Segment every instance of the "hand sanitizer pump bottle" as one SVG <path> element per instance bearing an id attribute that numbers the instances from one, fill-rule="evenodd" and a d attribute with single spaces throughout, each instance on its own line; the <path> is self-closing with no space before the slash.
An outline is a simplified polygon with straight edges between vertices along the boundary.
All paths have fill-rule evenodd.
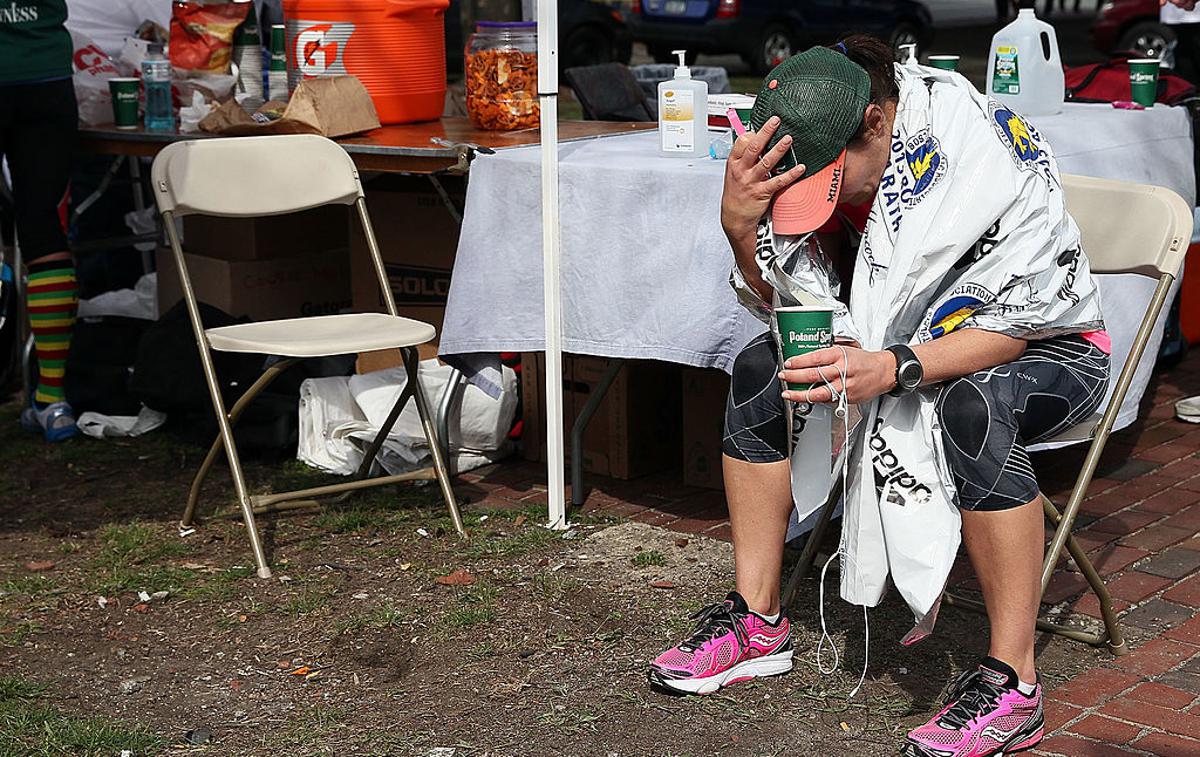
<path id="1" fill-rule="evenodd" d="M 660 151 L 664 156 L 692 158 L 706 157 L 709 149 L 707 101 L 708 87 L 706 82 L 693 79 L 685 60 L 686 51 L 676 50 L 671 53 L 678 56 L 679 63 L 674 72 L 674 79 L 658 84 L 658 100 Z"/>

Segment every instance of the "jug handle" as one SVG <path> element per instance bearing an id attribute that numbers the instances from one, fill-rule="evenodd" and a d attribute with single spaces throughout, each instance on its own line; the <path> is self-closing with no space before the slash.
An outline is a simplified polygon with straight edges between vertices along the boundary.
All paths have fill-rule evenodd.
<path id="1" fill-rule="evenodd" d="M 449 0 L 386 0 L 388 8 L 385 12 L 386 17 L 397 17 L 422 12 L 429 12 L 434 13 L 446 11 L 449 7 Z"/>
<path id="2" fill-rule="evenodd" d="M 1044 60 L 1048 62 L 1052 60 L 1051 52 L 1053 48 L 1057 47 L 1056 32 L 1052 29 L 1048 31 L 1044 30 L 1039 33 L 1039 41 Z"/>

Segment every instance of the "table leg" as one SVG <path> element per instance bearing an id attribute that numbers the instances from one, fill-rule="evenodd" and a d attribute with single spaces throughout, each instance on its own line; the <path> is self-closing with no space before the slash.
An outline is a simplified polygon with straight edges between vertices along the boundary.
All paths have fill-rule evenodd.
<path id="1" fill-rule="evenodd" d="M 586 499 L 583 484 L 583 434 L 614 380 L 625 363 L 624 359 L 613 358 L 609 360 L 608 367 L 582 409 L 572 428 L 571 435 L 571 467 L 572 507 L 581 509 Z"/>

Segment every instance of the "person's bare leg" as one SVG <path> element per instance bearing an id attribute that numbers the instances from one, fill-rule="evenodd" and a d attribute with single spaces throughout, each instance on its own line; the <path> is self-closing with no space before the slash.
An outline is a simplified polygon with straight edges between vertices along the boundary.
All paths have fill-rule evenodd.
<path id="1" fill-rule="evenodd" d="M 735 556 L 736 587 L 751 610 L 766 615 L 777 614 L 780 609 L 780 586 L 783 550 L 792 502 L 789 461 L 755 464 L 723 455 L 724 485 L 729 508 Z"/>
<path id="2" fill-rule="evenodd" d="M 1035 625 L 1040 601 L 1040 582 L 1045 540 L 1044 517 L 1040 500 L 1036 499 L 1018 507 L 1000 511 L 961 511 L 963 539 L 982 589 L 991 631 L 989 655 L 1013 667 L 1022 681 L 1033 684 L 1035 675 L 1034 646 Z"/>

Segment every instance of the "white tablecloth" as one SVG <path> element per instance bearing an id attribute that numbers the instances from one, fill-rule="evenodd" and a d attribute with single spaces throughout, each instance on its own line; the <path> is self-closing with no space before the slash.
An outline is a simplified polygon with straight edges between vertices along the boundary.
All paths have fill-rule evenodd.
<path id="1" fill-rule="evenodd" d="M 660 157 L 655 150 L 656 132 L 566 144 L 560 148 L 564 349 L 569 352 L 610 357 L 656 359 L 729 371 L 739 349 L 763 327 L 738 305 L 727 281 L 733 258 L 718 219 L 724 162 Z M 440 345 L 440 353 L 473 373 L 486 362 L 468 354 L 543 350 L 539 153 L 535 147 L 506 150 L 476 159 L 472 167 L 463 224 Z M 1108 106 L 1071 104 L 1061 115 L 1033 120 L 1056 151 L 1062 172 L 1163 185 L 1195 203 L 1190 120 L 1183 109 L 1159 107 L 1143 112 L 1117 110 Z M 1118 359 L 1127 352 L 1137 322 L 1154 286 L 1150 280 L 1134 276 L 1109 276 L 1100 283 L 1105 311 Z M 1132 422 L 1159 344 L 1155 339 L 1119 422 Z M 486 385 L 486 370 L 475 378 Z"/>

